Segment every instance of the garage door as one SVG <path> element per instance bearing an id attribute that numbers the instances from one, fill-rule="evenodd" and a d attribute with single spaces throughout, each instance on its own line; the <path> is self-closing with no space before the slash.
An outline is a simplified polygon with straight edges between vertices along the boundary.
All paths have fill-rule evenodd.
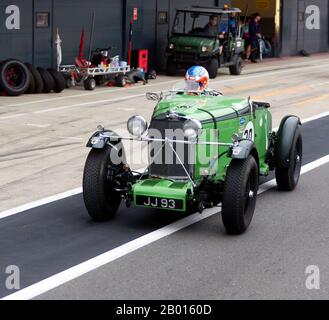
<path id="1" fill-rule="evenodd" d="M 310 53 L 318 52 L 327 50 L 328 42 L 328 2 L 320 0 L 300 0 L 298 3 L 298 23 L 297 46 L 297 51 L 304 50 Z M 310 20 L 312 14 L 316 19 L 318 13 L 319 12 L 320 16 L 320 29 L 309 28 L 307 24 L 307 20 Z M 319 10 L 317 13 L 317 7 Z M 314 22 L 311 21 L 313 25 Z"/>

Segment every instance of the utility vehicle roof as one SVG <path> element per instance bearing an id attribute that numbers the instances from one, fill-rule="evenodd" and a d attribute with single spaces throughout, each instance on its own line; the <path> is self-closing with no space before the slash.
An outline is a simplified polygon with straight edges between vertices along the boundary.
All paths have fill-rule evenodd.
<path id="1" fill-rule="evenodd" d="M 211 15 L 220 14 L 241 13 L 241 10 L 238 8 L 230 8 L 226 9 L 215 7 L 210 7 L 192 6 L 194 7 L 186 8 L 179 8 L 175 11 L 194 13 L 207 14 Z"/>

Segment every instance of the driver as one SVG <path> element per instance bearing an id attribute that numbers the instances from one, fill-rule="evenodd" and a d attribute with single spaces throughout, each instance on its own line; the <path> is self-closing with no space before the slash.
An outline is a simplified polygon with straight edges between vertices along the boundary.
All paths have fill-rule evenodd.
<path id="1" fill-rule="evenodd" d="M 208 24 L 204 27 L 204 31 L 205 35 L 210 36 L 217 37 L 218 35 L 218 25 L 219 19 L 217 15 L 212 15 L 209 17 L 209 21 Z"/>
<path id="2" fill-rule="evenodd" d="M 209 80 L 209 76 L 208 72 L 204 67 L 200 66 L 193 66 L 187 70 L 185 77 L 186 89 L 186 90 L 191 91 L 204 92 L 208 87 Z"/>

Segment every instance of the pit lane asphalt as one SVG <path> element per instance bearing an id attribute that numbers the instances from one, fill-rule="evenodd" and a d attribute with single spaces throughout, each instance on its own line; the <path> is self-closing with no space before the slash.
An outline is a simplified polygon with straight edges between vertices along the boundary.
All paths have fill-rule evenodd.
<path id="1" fill-rule="evenodd" d="M 25 212 L 9 217 L 0 220 L 0 250 L 1 254 L 0 267 L 0 296 L 1 298 L 14 292 L 5 288 L 5 268 L 9 265 L 16 265 L 20 267 L 21 273 L 21 289 L 84 261 L 171 223 L 180 219 L 181 215 L 137 208 L 126 209 L 123 205 L 116 219 L 106 223 L 95 223 L 90 220 L 85 209 L 81 194 L 29 210 Z M 329 153 L 329 116 L 303 124 L 304 154 L 303 165 L 323 157 Z M 252 224 L 257 224 L 257 219 L 261 220 L 262 200 L 257 205 L 258 212 Z M 226 238 L 226 243 L 233 239 L 223 233 L 222 237 Z M 289 201 L 289 194 L 281 195 L 285 200 Z M 279 210 L 278 204 L 271 200 L 271 204 Z M 248 235 L 256 232 L 260 229 L 255 227 Z M 275 196 L 276 197 L 279 202 L 281 197 Z M 285 227 L 277 225 L 277 228 Z"/>

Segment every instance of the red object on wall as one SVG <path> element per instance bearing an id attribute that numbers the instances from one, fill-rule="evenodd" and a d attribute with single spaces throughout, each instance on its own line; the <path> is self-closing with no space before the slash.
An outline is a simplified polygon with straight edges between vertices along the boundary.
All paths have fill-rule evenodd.
<path id="1" fill-rule="evenodd" d="M 135 50 L 133 53 L 133 65 L 134 67 L 141 68 L 146 72 L 148 71 L 148 50 L 146 49 L 143 49 L 139 50 Z"/>
<path id="2" fill-rule="evenodd" d="M 138 20 L 138 8 L 136 7 L 134 8 L 133 9 L 133 20 L 136 21 Z"/>

